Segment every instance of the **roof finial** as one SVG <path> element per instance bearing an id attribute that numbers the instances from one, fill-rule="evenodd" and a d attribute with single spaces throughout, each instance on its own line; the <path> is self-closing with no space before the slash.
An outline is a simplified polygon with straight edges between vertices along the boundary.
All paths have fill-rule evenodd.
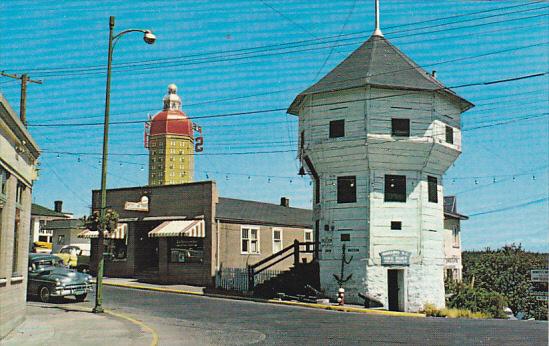
<path id="1" fill-rule="evenodd" d="M 380 19 L 379 8 L 379 0 L 375 0 L 375 29 L 372 35 L 375 36 L 379 36 L 383 37 L 383 35 L 380 29 L 380 22 L 379 17 Z"/>

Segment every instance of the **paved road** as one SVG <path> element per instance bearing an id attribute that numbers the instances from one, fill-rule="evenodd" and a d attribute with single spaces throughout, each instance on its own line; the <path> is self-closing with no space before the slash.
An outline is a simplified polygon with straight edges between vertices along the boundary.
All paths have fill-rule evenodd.
<path id="1" fill-rule="evenodd" d="M 547 323 L 538 321 L 468 320 L 464 319 L 412 318 L 345 313 L 286 306 L 194 296 L 189 296 L 111 287 L 104 287 L 104 303 L 105 307 L 134 315 L 156 329 L 160 337 L 160 345 L 242 345 L 255 343 L 269 345 L 279 344 L 296 345 L 368 345 L 376 344 L 439 345 L 471 345 L 475 344 L 490 345 L 547 345 Z"/>

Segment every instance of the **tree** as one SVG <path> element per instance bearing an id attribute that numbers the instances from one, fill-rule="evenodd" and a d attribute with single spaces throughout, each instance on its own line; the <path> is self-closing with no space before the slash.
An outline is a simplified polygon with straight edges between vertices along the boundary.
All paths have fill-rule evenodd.
<path id="1" fill-rule="evenodd" d="M 538 301 L 533 293 L 536 289 L 530 279 L 530 271 L 534 269 L 548 269 L 549 254 L 527 252 L 519 245 L 512 244 L 496 250 L 492 250 L 488 248 L 483 251 L 467 251 L 462 254 L 463 270 L 463 276 L 464 282 L 475 287 L 488 291 L 500 293 L 506 298 L 508 305 L 515 313 L 522 312 L 526 318 L 533 318 L 547 321 L 547 301 Z"/>

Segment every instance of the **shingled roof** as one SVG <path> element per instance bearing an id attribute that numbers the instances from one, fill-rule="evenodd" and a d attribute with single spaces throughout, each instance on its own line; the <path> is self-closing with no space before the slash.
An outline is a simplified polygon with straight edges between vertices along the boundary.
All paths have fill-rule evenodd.
<path id="1" fill-rule="evenodd" d="M 308 209 L 304 209 L 289 207 L 261 202 L 252 201 L 220 197 L 217 205 L 216 214 L 217 219 L 226 221 L 265 224 L 277 226 L 283 226 L 312 228 L 312 211 Z"/>
<path id="2" fill-rule="evenodd" d="M 68 217 L 64 213 L 60 213 L 40 205 L 36 204 L 33 203 L 31 207 L 31 215 L 34 216 L 42 216 L 57 217 L 61 217 L 66 218 Z"/>
<path id="3" fill-rule="evenodd" d="M 456 196 L 445 196 L 444 199 L 444 214 L 445 218 L 453 218 L 462 220 L 466 220 L 470 218 L 457 212 L 457 205 Z"/>
<path id="4" fill-rule="evenodd" d="M 298 115 L 298 106 L 306 95 L 349 89 L 368 85 L 394 89 L 403 89 L 437 91 L 449 97 L 455 102 L 459 104 L 463 111 L 470 108 L 474 105 L 447 88 L 419 66 L 382 36 L 372 35 L 369 39 L 331 71 L 316 83 L 298 95 L 288 109 L 288 113 Z"/>

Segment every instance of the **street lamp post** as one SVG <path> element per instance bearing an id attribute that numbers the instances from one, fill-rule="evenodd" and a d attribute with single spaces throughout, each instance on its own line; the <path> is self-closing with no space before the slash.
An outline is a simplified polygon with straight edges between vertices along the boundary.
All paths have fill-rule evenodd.
<path id="1" fill-rule="evenodd" d="M 109 22 L 109 40 L 108 57 L 107 74 L 105 104 L 104 125 L 102 158 L 101 192 L 100 225 L 98 239 L 98 249 L 99 259 L 97 267 L 96 294 L 95 305 L 92 312 L 101 313 L 104 311 L 102 305 L 102 284 L 104 265 L 104 232 L 106 228 L 106 208 L 107 206 L 106 199 L 107 163 L 108 159 L 108 140 L 109 122 L 110 100 L 110 90 L 111 78 L 112 58 L 113 50 L 120 37 L 129 32 L 140 32 L 144 34 L 144 41 L 148 44 L 152 44 L 156 41 L 156 37 L 150 30 L 136 29 L 131 29 L 125 30 L 113 36 L 115 21 L 115 17 L 110 15 Z"/>

